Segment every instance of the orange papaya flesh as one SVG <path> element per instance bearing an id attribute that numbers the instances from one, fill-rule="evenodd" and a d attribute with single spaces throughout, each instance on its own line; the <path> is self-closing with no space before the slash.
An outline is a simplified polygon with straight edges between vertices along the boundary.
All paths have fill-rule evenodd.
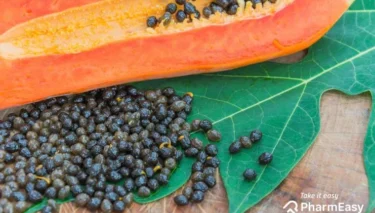
<path id="1" fill-rule="evenodd" d="M 82 92 L 88 90 L 122 83 L 208 72 L 221 71 L 286 55 L 305 49 L 319 39 L 339 18 L 352 2 L 345 0 L 279 0 L 272 4 L 256 5 L 255 9 L 239 0 L 241 9 L 233 16 L 218 13 L 208 19 L 202 19 L 181 23 L 172 23 L 166 26 L 161 24 L 154 29 L 146 28 L 146 18 L 152 15 L 161 16 L 167 3 L 172 1 L 162 0 L 139 1 L 135 0 L 109 0 L 103 1 L 77 0 L 75 4 L 66 4 L 54 10 L 48 8 L 40 11 L 41 15 L 35 15 L 29 19 L 24 17 L 18 18 L 14 17 L 14 23 L 10 21 L 0 28 L 3 32 L 0 37 L 0 109 L 32 102 L 59 95 Z M 194 2 L 198 9 L 206 6 L 210 1 L 203 0 Z M 9 9 L 18 12 L 19 8 L 11 7 Z M 29 2 L 32 9 L 33 0 L 21 2 Z M 4 9 L 8 6 L 0 4 Z"/>

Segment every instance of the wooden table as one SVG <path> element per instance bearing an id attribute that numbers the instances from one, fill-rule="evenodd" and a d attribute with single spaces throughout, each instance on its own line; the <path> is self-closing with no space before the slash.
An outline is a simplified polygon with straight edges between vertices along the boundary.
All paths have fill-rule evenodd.
<path id="1" fill-rule="evenodd" d="M 317 140 L 302 160 L 277 189 L 249 211 L 252 213 L 258 212 L 271 213 L 286 212 L 282 208 L 286 202 L 292 199 L 298 201 L 312 201 L 313 203 L 324 204 L 343 202 L 354 204 L 364 204 L 366 209 L 368 201 L 368 187 L 367 178 L 365 174 L 362 154 L 364 137 L 366 132 L 368 120 L 371 108 L 371 98 L 369 94 L 364 94 L 354 97 L 350 97 L 338 92 L 328 92 L 323 96 L 321 104 L 321 131 Z M 184 207 L 176 207 L 173 201 L 173 196 L 168 197 L 156 202 L 146 205 L 139 205 L 135 204 L 126 212 L 171 213 L 183 212 L 222 213 L 227 212 L 227 200 L 225 190 L 220 182 L 217 187 L 207 193 L 206 199 L 203 203 L 196 205 L 191 205 Z M 322 199 L 305 199 L 301 198 L 301 192 L 306 193 L 320 193 L 339 194 L 338 200 Z M 81 212 L 89 212 L 83 209 L 77 209 L 73 204 L 65 204 L 61 207 L 60 212 L 68 213 Z"/>

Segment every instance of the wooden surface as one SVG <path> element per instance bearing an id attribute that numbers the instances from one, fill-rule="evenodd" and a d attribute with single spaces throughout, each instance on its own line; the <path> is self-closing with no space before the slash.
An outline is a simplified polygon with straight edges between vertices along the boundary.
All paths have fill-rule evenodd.
<path id="1" fill-rule="evenodd" d="M 253 208 L 248 211 L 252 213 L 258 212 L 271 213 L 286 212 L 282 208 L 286 202 L 292 199 L 298 202 L 303 201 L 311 201 L 318 204 L 335 204 L 342 202 L 353 204 L 364 204 L 366 209 L 368 201 L 368 187 L 367 178 L 365 174 L 362 156 L 363 142 L 367 127 L 367 124 L 370 112 L 371 101 L 369 93 L 353 97 L 349 97 L 338 92 L 328 92 L 323 96 L 321 104 L 321 131 L 316 141 L 302 160 L 277 189 L 269 195 Z M 133 204 L 127 212 L 163 213 L 182 212 L 223 213 L 227 212 L 227 202 L 225 190 L 220 183 L 217 187 L 207 193 L 205 201 L 197 205 L 191 205 L 184 207 L 176 207 L 173 202 L 173 196 L 168 197 L 156 202 L 146 205 L 142 205 Z M 301 192 L 306 193 L 319 193 L 339 194 L 338 200 L 326 199 L 301 199 Z M 68 213 L 79 212 L 89 212 L 83 209 L 77 209 L 73 204 L 65 204 L 61 207 L 60 212 Z"/>

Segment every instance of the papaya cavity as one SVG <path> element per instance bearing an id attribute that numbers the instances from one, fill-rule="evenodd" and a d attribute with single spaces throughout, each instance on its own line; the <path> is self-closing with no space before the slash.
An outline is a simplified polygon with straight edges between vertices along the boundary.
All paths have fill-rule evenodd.
<path id="1" fill-rule="evenodd" d="M 160 24 L 154 28 L 147 27 L 146 22 L 147 18 L 152 15 L 159 17 L 163 15 L 166 6 L 165 1 L 159 0 L 150 0 L 146 1 L 132 0 L 108 0 L 69 9 L 64 11 L 40 17 L 15 26 L 0 36 L 0 57 L 11 60 L 49 55 L 68 54 L 74 54 L 89 50 L 112 43 L 124 41 L 136 38 L 152 37 L 183 32 L 214 25 L 224 25 L 243 20 L 260 18 L 264 16 L 272 15 L 286 6 L 293 2 L 293 0 L 278 0 L 273 3 L 269 0 L 255 4 L 251 1 L 238 0 L 238 8 L 235 15 L 230 15 L 224 12 L 217 12 L 206 18 L 202 17 L 198 18 L 191 16 L 181 23 L 178 23 L 176 19 L 172 19 L 168 25 Z M 204 7 L 208 7 L 213 0 L 199 0 L 192 2 L 198 11 L 202 11 Z"/>

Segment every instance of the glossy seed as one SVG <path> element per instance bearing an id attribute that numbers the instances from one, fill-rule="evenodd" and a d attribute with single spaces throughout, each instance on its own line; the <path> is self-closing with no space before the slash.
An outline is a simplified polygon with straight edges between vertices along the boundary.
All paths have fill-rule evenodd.
<path id="1" fill-rule="evenodd" d="M 242 147 L 245 148 L 250 148 L 252 145 L 252 143 L 249 137 L 243 136 L 242 137 L 241 136 L 239 140 L 240 142 Z"/>
<path id="2" fill-rule="evenodd" d="M 235 15 L 237 12 L 239 6 L 237 4 L 233 4 L 229 6 L 226 12 L 227 12 L 227 14 L 231 15 Z"/>
<path id="3" fill-rule="evenodd" d="M 203 14 L 205 18 L 209 18 L 212 14 L 212 11 L 210 7 L 204 7 L 202 11 Z"/>
<path id="4" fill-rule="evenodd" d="M 250 140 L 254 143 L 255 143 L 261 140 L 262 138 L 262 132 L 259 130 L 253 130 L 250 134 Z"/>
<path id="5" fill-rule="evenodd" d="M 273 157 L 271 153 L 265 152 L 260 155 L 258 160 L 261 165 L 265 165 L 270 163 L 272 161 Z"/>
<path id="6" fill-rule="evenodd" d="M 172 14 L 174 14 L 177 10 L 177 5 L 174 3 L 169 3 L 166 7 L 166 12 L 168 12 Z"/>
<path id="7" fill-rule="evenodd" d="M 214 157 L 218 154 L 218 150 L 216 146 L 212 144 L 210 144 L 205 147 L 205 151 L 208 156 Z"/>
<path id="8" fill-rule="evenodd" d="M 157 18 L 154 16 L 152 16 L 148 18 L 147 21 L 147 27 L 151 27 L 152 28 L 156 27 L 156 26 L 158 22 Z"/>
<path id="9" fill-rule="evenodd" d="M 207 133 L 207 137 L 210 141 L 215 142 L 217 142 L 221 140 L 221 136 L 222 137 L 220 132 L 216 130 L 209 130 Z"/>
<path id="10" fill-rule="evenodd" d="M 159 18 L 159 22 L 162 23 L 163 23 L 164 26 L 168 26 L 172 19 L 172 14 L 169 12 L 165 12 L 163 16 Z"/>
<path id="11" fill-rule="evenodd" d="M 196 7 L 191 3 L 190 2 L 186 2 L 184 5 L 184 12 L 189 15 L 194 14 L 196 11 Z"/>
<path id="12" fill-rule="evenodd" d="M 188 199 L 185 195 L 181 194 L 182 195 L 176 195 L 178 196 L 174 197 L 174 202 L 179 206 L 183 206 L 188 205 L 189 201 L 188 203 Z"/>
<path id="13" fill-rule="evenodd" d="M 255 179 L 257 175 L 255 171 L 256 170 L 250 169 L 246 169 L 243 173 L 243 175 L 244 179 L 250 181 Z"/>
<path id="14" fill-rule="evenodd" d="M 211 121 L 207 120 L 201 120 L 199 125 L 202 130 L 206 132 L 210 130 L 211 128 L 212 130 L 212 125 Z"/>
<path id="15" fill-rule="evenodd" d="M 193 192 L 193 189 L 189 186 L 187 186 L 183 189 L 182 194 L 188 198 L 189 200 Z"/>
<path id="16" fill-rule="evenodd" d="M 238 153 L 241 149 L 242 147 L 241 143 L 238 141 L 236 141 L 232 143 L 229 148 L 229 152 L 232 154 Z"/>
<path id="17" fill-rule="evenodd" d="M 204 192 L 200 191 L 194 191 L 191 196 L 190 201 L 194 203 L 199 203 L 203 201 L 204 199 Z"/>

